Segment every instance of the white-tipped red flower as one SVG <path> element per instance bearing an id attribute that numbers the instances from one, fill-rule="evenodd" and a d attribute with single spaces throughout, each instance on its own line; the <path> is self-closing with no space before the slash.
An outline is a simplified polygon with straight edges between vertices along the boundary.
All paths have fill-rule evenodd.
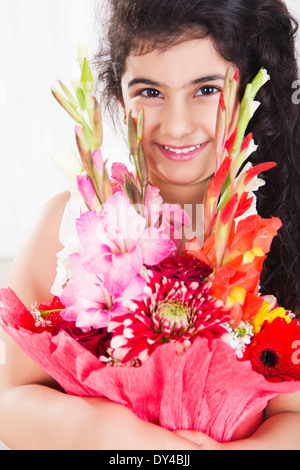
<path id="1" fill-rule="evenodd" d="M 213 300 L 210 294 L 211 283 L 206 277 L 210 272 L 210 268 L 198 260 L 192 259 L 186 259 L 188 269 L 185 269 L 185 258 L 173 257 L 164 266 L 147 270 L 144 275 L 147 280 L 147 286 L 150 295 L 142 300 L 133 301 L 127 304 L 133 315 L 126 315 L 116 318 L 109 324 L 108 329 L 113 335 L 111 345 L 113 359 L 126 363 L 138 360 L 142 363 L 161 345 L 170 342 L 175 343 L 181 351 L 189 347 L 197 337 L 201 336 L 210 339 L 224 334 L 224 328 L 220 325 L 226 321 L 226 317 L 220 308 L 220 303 Z"/>

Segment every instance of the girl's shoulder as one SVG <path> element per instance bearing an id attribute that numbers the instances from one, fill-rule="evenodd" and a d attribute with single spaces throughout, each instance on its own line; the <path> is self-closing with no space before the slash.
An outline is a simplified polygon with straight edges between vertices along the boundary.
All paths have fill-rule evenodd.
<path id="1" fill-rule="evenodd" d="M 56 274 L 57 254 L 63 247 L 60 241 L 59 233 L 62 220 L 65 209 L 70 197 L 70 192 L 65 192 L 55 196 L 46 203 L 37 221 L 15 259 L 12 268 L 9 279 L 9 285 L 16 293 L 27 307 L 36 302 L 41 303 L 49 300 L 50 290 L 53 284 Z"/>

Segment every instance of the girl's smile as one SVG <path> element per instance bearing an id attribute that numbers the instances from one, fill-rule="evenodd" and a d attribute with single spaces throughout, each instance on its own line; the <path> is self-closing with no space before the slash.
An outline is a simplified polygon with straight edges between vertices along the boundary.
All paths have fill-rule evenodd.
<path id="1" fill-rule="evenodd" d="M 193 160 L 198 156 L 208 143 L 207 141 L 206 143 L 188 147 L 171 147 L 163 145 L 157 144 L 157 145 L 160 150 L 166 157 L 172 161 L 177 162 L 185 162 Z"/>
<path id="2" fill-rule="evenodd" d="M 217 114 L 220 93 L 223 89 L 225 76 L 229 67 L 233 77 L 235 70 L 233 65 L 226 61 L 218 54 L 209 38 L 184 41 L 162 52 L 155 51 L 139 55 L 130 54 L 127 60 L 125 72 L 122 78 L 123 107 L 127 115 L 132 110 L 133 117 L 137 118 L 140 108 L 144 108 L 145 120 L 143 142 L 149 167 L 150 183 L 159 187 L 164 200 L 175 203 L 202 203 L 207 184 L 215 171 L 215 134 Z"/>

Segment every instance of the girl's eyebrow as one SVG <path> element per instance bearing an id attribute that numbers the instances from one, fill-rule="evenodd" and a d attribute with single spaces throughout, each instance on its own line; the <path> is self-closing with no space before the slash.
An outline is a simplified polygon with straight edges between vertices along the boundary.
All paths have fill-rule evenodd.
<path id="1" fill-rule="evenodd" d="M 153 81 L 153 80 L 141 77 L 139 77 L 132 80 L 128 83 L 128 89 L 137 84 L 141 84 L 150 86 L 155 87 L 164 88 L 168 88 L 170 87 L 162 82 Z M 220 80 L 225 80 L 225 76 L 220 74 L 216 74 L 214 75 L 210 75 L 198 78 L 184 85 L 182 88 L 188 88 L 188 87 L 196 85 L 215 81 Z"/>

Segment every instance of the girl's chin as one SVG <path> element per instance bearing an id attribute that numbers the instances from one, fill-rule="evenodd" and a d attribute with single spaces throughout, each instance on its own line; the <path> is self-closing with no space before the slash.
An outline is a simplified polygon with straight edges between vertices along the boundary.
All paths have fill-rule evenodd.
<path id="1" fill-rule="evenodd" d="M 213 172 L 210 174 L 204 173 L 206 174 L 196 174 L 195 171 L 190 171 L 186 173 L 182 171 L 169 171 L 165 172 L 151 172 L 152 176 L 151 181 L 155 182 L 157 187 L 161 184 L 170 184 L 175 186 L 179 186 L 200 185 L 208 182 L 210 179 Z"/>

